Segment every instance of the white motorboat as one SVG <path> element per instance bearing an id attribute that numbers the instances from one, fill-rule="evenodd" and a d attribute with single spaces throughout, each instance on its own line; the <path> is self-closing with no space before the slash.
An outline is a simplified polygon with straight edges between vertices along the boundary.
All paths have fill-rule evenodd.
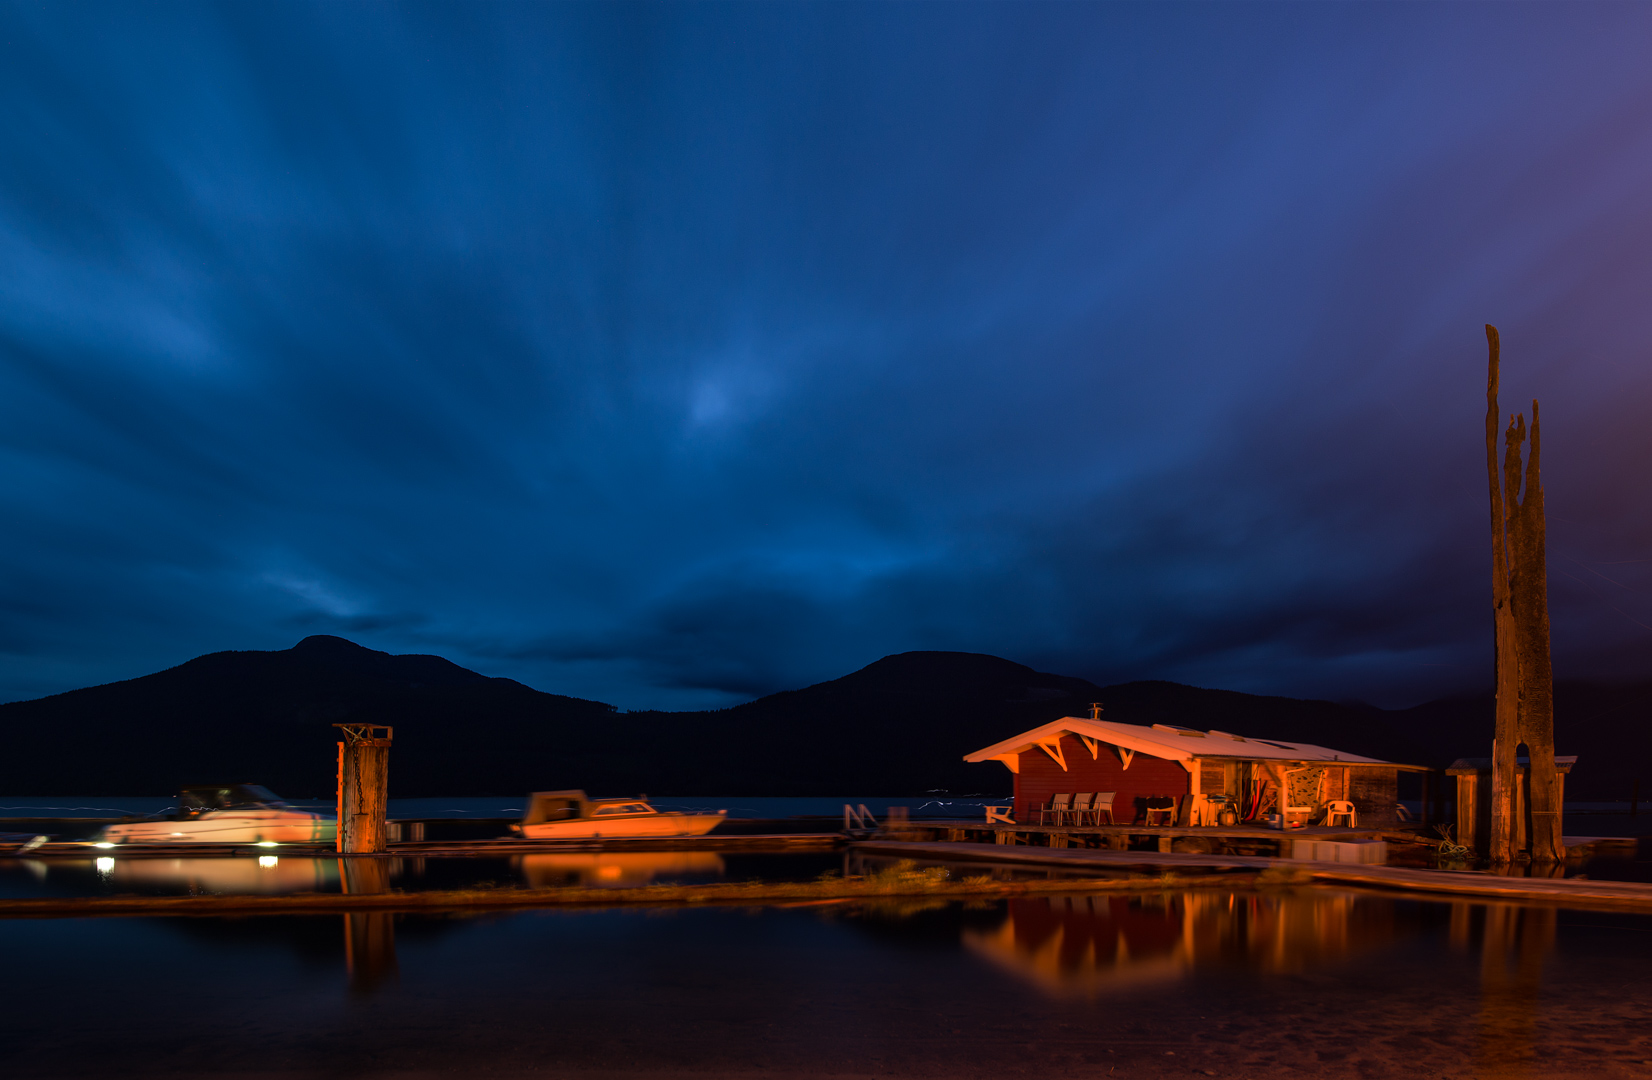
<path id="1" fill-rule="evenodd" d="M 510 826 L 512 831 L 525 839 L 544 840 L 607 839 L 635 839 L 698 836 L 709 832 L 726 819 L 726 810 L 709 813 L 662 812 L 655 809 L 642 797 L 627 799 L 590 799 L 580 790 L 533 793 L 522 823 Z"/>
<path id="2" fill-rule="evenodd" d="M 149 818 L 109 825 L 93 841 L 101 845 L 192 843 L 328 843 L 336 838 L 336 818 L 326 815 L 294 809 L 266 788 L 249 783 L 184 788 L 175 808 Z"/>

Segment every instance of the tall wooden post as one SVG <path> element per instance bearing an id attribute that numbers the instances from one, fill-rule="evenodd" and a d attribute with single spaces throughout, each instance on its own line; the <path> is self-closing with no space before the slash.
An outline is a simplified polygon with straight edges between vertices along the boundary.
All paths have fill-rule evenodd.
<path id="1" fill-rule="evenodd" d="M 1493 547 L 1494 659 L 1496 677 L 1495 716 L 1492 755 L 1490 832 L 1488 854 L 1493 864 L 1513 861 L 1513 789 L 1516 782 L 1516 759 L 1519 686 L 1518 652 L 1510 600 L 1506 510 L 1497 452 L 1497 437 L 1502 424 L 1498 400 L 1500 353 L 1500 338 L 1495 326 L 1486 325 L 1489 356 L 1485 430 Z"/>
<path id="2" fill-rule="evenodd" d="M 386 851 L 388 755 L 394 729 L 388 726 L 365 724 L 335 724 L 345 737 L 339 744 L 338 806 L 337 850 L 341 853 L 373 853 Z"/>
<path id="3" fill-rule="evenodd" d="M 1500 476 L 1495 445 L 1501 418 L 1498 402 L 1500 345 L 1497 328 L 1486 325 L 1489 352 L 1486 428 L 1487 461 L 1493 537 L 1496 692 L 1489 857 L 1493 863 L 1512 863 L 1517 853 L 1516 785 L 1520 782 L 1516 765 L 1518 745 L 1524 743 L 1528 749 L 1532 820 L 1530 839 L 1532 859 L 1539 862 L 1563 860 L 1560 795 L 1554 758 L 1552 680 L 1547 602 L 1545 520 L 1539 469 L 1541 456 L 1538 404 L 1534 399 L 1529 462 L 1522 469 L 1521 448 L 1527 437 L 1524 416 L 1511 417 L 1505 432 Z"/>

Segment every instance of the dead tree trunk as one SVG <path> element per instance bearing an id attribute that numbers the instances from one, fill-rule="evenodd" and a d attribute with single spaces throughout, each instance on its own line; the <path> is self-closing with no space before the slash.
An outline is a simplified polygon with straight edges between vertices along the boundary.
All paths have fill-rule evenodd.
<path id="1" fill-rule="evenodd" d="M 1524 477 L 1525 494 L 1517 505 L 1512 497 L 1519 484 L 1519 446 L 1525 436 L 1523 417 L 1516 419 L 1509 442 L 1515 487 L 1508 488 L 1509 521 L 1510 593 L 1520 659 L 1520 702 L 1517 734 L 1528 749 L 1531 826 L 1531 852 L 1534 863 L 1564 860 L 1558 775 L 1555 764 L 1552 674 L 1546 580 L 1546 535 L 1543 493 L 1540 482 L 1540 431 L 1538 403 L 1534 398 L 1530 451 Z"/>
<path id="2" fill-rule="evenodd" d="M 1499 339 L 1495 327 L 1487 326 L 1489 357 L 1487 432 L 1487 457 L 1493 526 L 1497 696 L 1493 755 L 1490 860 L 1508 864 L 1516 858 L 1515 786 L 1517 782 L 1517 746 L 1524 742 L 1529 756 L 1531 857 L 1538 863 L 1564 860 L 1559 786 L 1554 757 L 1552 676 L 1546 581 L 1545 507 L 1540 481 L 1540 441 L 1538 403 L 1533 400 L 1532 445 L 1522 487 L 1521 448 L 1527 438 L 1524 416 L 1511 417 L 1506 431 L 1501 478 L 1497 474 L 1496 433 L 1498 425 Z"/>
<path id="3" fill-rule="evenodd" d="M 1486 447 L 1493 545 L 1494 655 L 1496 678 L 1496 697 L 1491 782 L 1490 832 L 1488 854 L 1493 863 L 1506 863 L 1514 860 L 1514 786 L 1518 781 L 1516 763 L 1519 690 L 1519 653 L 1510 600 L 1509 563 L 1507 545 L 1507 517 L 1497 451 L 1497 440 L 1501 416 L 1498 402 L 1500 341 L 1496 327 L 1486 325 L 1489 352 L 1486 426 Z"/>

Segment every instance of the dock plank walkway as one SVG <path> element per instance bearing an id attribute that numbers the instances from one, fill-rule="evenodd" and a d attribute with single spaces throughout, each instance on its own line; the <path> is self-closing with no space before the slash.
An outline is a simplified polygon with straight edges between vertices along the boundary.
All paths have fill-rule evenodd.
<path id="1" fill-rule="evenodd" d="M 904 857 L 976 861 L 1052 867 L 1067 869 L 1146 870 L 1194 868 L 1229 869 L 1260 869 L 1277 867 L 1289 861 L 1267 856 L 1168 853 L 1139 850 L 1125 851 L 1077 848 L 1053 848 L 939 841 L 874 840 L 857 841 L 848 846 L 855 851 L 896 855 Z"/>
<path id="2" fill-rule="evenodd" d="M 1580 908 L 1652 912 L 1652 884 L 1571 879 L 1510 877 L 1485 872 L 1425 870 L 1382 866 L 1316 862 L 1249 856 L 1205 855 L 1068 848 L 1052 849 L 964 843 L 872 840 L 853 843 L 852 850 L 910 858 L 1057 867 L 1070 870 L 1095 869 L 1183 870 L 1198 867 L 1214 870 L 1269 869 L 1296 875 L 1304 882 L 1322 882 L 1421 893 L 1521 903 L 1541 903 Z"/>

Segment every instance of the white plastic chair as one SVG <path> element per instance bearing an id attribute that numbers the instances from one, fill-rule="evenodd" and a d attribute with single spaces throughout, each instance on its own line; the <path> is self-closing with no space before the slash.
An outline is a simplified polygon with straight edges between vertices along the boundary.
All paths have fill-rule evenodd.
<path id="1" fill-rule="evenodd" d="M 1357 827 L 1357 817 L 1354 805 L 1351 801 L 1343 800 L 1330 800 L 1325 803 L 1326 811 L 1325 826 L 1330 827 L 1336 826 L 1336 818 L 1345 817 L 1347 827 L 1352 828 Z"/>

